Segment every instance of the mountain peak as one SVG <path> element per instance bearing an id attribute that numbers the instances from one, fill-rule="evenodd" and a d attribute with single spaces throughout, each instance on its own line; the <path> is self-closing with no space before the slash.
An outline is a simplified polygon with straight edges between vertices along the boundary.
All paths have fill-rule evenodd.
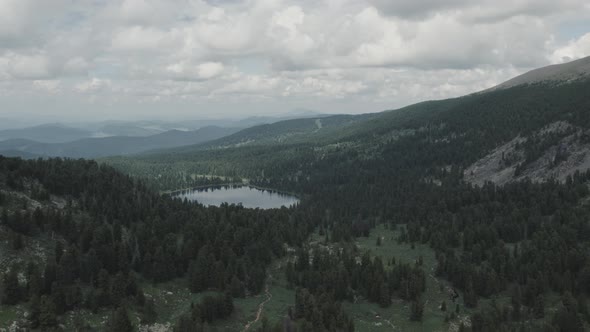
<path id="1" fill-rule="evenodd" d="M 585 79 L 590 79 L 590 56 L 562 64 L 552 65 L 532 70 L 526 73 L 511 79 L 497 86 L 492 89 L 503 89 L 525 84 L 533 84 L 545 82 L 550 82 L 565 83 Z"/>

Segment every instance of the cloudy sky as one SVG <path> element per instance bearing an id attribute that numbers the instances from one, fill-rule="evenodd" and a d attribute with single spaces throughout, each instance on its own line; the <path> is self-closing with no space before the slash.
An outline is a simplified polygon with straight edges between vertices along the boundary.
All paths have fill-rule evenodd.
<path id="1" fill-rule="evenodd" d="M 298 1 L 263 0 L 0 0 L 0 117 L 18 117 L 60 121 L 64 119 L 213 118 L 225 116 L 243 117 L 251 115 L 280 114 L 295 109 L 310 109 L 328 113 L 363 113 L 395 108 L 418 101 L 456 96 L 487 88 L 529 69 L 590 55 L 590 2 L 586 0 L 307 0 Z"/>

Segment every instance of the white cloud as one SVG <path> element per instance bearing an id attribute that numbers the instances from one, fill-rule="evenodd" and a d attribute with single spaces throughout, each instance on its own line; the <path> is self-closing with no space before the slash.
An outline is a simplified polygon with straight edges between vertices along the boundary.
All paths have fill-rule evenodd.
<path id="1" fill-rule="evenodd" d="M 74 89 L 82 93 L 94 93 L 104 91 L 111 87 L 111 81 L 103 79 L 95 78 L 94 78 L 81 82 L 75 85 Z"/>
<path id="2" fill-rule="evenodd" d="M 9 56 L 9 66 L 8 71 L 11 76 L 16 79 L 41 79 L 53 77 L 53 68 L 47 56 L 40 54 L 27 55 L 11 54 Z"/>
<path id="3" fill-rule="evenodd" d="M 138 25 L 147 26 L 164 24 L 173 20 L 178 14 L 182 13 L 183 9 L 181 5 L 183 1 L 178 3 L 164 0 L 131 0 L 115 1 L 111 0 L 102 13 L 104 18 L 117 21 L 125 25 Z"/>
<path id="4" fill-rule="evenodd" d="M 226 13 L 224 9 L 216 7 L 211 9 L 208 13 L 200 16 L 195 24 L 189 31 L 189 38 L 193 38 L 207 48 L 214 52 L 226 52 L 230 53 L 237 52 L 248 52 L 255 48 L 259 35 L 257 30 L 260 22 L 251 16 L 252 13 Z"/>
<path id="5" fill-rule="evenodd" d="M 232 94 L 249 94 L 272 95 L 278 87 L 280 83 L 280 79 L 277 77 L 270 77 L 258 75 L 249 75 L 240 78 L 230 83 L 226 84 L 220 88 L 213 91 L 213 95 Z"/>
<path id="6" fill-rule="evenodd" d="M 211 79 L 221 74 L 224 70 L 224 64 L 217 62 L 207 62 L 196 65 L 186 61 L 173 64 L 165 68 L 170 73 L 172 78 L 183 80 L 204 80 Z"/>
<path id="7" fill-rule="evenodd" d="M 471 0 L 444 0 L 446 1 L 432 0 L 396 1 L 386 0 L 369 0 L 369 2 L 377 8 L 384 14 L 414 20 L 423 19 L 428 16 L 438 14 L 457 14 L 464 19 L 473 22 L 490 22 L 501 21 L 516 16 L 530 16 L 541 17 L 550 16 L 572 10 L 576 10 L 584 6 L 585 0 L 563 0 L 559 1 L 549 0 L 482 0 L 475 1 Z"/>
<path id="8" fill-rule="evenodd" d="M 155 101 L 162 107 L 167 103 L 192 109 L 197 103 L 214 114 L 230 103 L 239 103 L 243 111 L 263 109 L 286 108 L 304 103 L 310 108 L 327 107 L 322 111 L 376 111 L 430 98 L 445 98 L 484 89 L 531 68 L 590 55 L 590 32 L 569 36 L 560 30 L 565 22 L 590 20 L 590 8 L 586 0 L 482 0 L 477 2 L 465 0 L 436 1 L 334 0 L 327 1 L 259 0 L 228 1 L 182 0 L 66 1 L 0 0 L 0 95 L 27 95 L 20 102 L 48 95 L 59 97 L 74 105 L 84 103 L 88 95 L 94 95 L 95 103 L 139 114 Z M 0 108 L 8 109 L 9 100 L 0 101 Z M 131 106 L 141 101 L 142 107 Z M 55 111 L 61 107 L 57 101 Z"/>
<path id="9" fill-rule="evenodd" d="M 144 50 L 157 49 L 159 44 L 164 37 L 163 33 L 155 29 L 147 29 L 140 26 L 132 26 L 134 27 L 125 28 L 116 33 L 112 41 L 112 47 L 116 50 L 133 50 L 140 51 Z"/>
<path id="10" fill-rule="evenodd" d="M 59 92 L 61 83 L 59 80 L 37 80 L 33 81 L 33 86 L 38 89 L 52 94 Z"/>
<path id="11" fill-rule="evenodd" d="M 223 64 L 216 62 L 208 62 L 206 63 L 200 64 L 197 68 L 198 76 L 203 79 L 209 79 L 219 75 L 224 69 L 224 68 Z"/>
<path id="12" fill-rule="evenodd" d="M 75 58 L 68 59 L 65 63 L 63 67 L 63 69 L 64 73 L 72 75 L 83 74 L 87 73 L 89 69 L 89 64 L 86 59 L 85 59 L 81 57 L 73 57 Z"/>
<path id="13" fill-rule="evenodd" d="M 551 58 L 554 63 L 559 63 L 566 62 L 580 58 L 590 55 L 590 32 L 574 40 L 572 40 L 562 47 L 554 51 Z"/>

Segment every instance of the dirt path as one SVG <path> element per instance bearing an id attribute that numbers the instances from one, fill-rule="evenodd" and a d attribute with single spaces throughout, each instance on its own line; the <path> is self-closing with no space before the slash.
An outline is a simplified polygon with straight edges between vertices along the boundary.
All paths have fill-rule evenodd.
<path id="1" fill-rule="evenodd" d="M 269 290 L 269 284 L 267 281 L 265 288 L 265 294 L 267 298 L 262 302 L 259 304 L 258 309 L 255 320 L 248 322 L 245 326 L 243 330 L 243 332 L 245 332 L 249 330 L 251 326 L 259 321 L 262 315 L 263 310 L 266 303 L 267 303 L 272 299 L 272 295 Z M 270 280 L 271 276 L 269 276 Z"/>

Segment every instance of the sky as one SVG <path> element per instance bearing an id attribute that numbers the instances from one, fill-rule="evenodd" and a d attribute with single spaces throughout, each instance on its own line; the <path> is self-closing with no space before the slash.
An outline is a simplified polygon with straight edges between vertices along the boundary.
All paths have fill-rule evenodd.
<path id="1" fill-rule="evenodd" d="M 158 119 L 239 118 L 255 115 L 282 115 L 297 109 L 307 109 L 325 113 L 367 113 L 396 108 L 424 100 L 454 97 L 488 88 L 533 68 L 563 62 L 590 55 L 590 0 L 414 0 L 408 1 L 386 0 L 208 0 L 0 0 L 0 120 L 9 118 L 27 121 L 45 121 L 127 119 Z"/>

